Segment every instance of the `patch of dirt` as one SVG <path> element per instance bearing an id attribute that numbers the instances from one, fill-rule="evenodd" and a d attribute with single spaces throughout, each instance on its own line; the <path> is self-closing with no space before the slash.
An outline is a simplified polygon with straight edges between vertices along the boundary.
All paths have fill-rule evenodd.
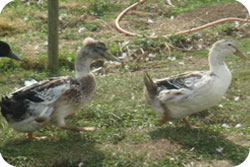
<path id="1" fill-rule="evenodd" d="M 245 147 L 250 147 L 250 135 L 239 136 L 238 134 L 231 134 L 231 135 L 227 137 L 227 139 L 238 145 Z"/>
<path id="2" fill-rule="evenodd" d="M 227 160 L 216 160 L 218 161 L 214 161 L 210 163 L 208 162 L 194 162 L 191 164 L 186 165 L 189 166 L 201 167 L 233 167 L 234 165 L 231 161 Z M 250 146 L 250 142 L 249 137 L 246 137 L 246 135 L 242 136 L 239 136 L 239 134 L 231 134 L 225 139 L 227 139 L 238 145 L 242 146 L 243 147 L 248 147 Z"/>
<path id="3" fill-rule="evenodd" d="M 27 24 L 22 20 L 20 19 L 16 19 L 14 22 L 12 18 L 7 15 L 8 16 L 2 15 L 4 16 L 0 16 L 0 36 L 7 36 L 12 34 L 13 32 L 14 31 L 25 28 L 28 28 Z"/>
<path id="4" fill-rule="evenodd" d="M 231 17 L 246 18 L 248 14 L 247 9 L 240 3 L 223 3 L 215 6 L 212 6 L 200 8 L 192 11 L 186 12 L 180 15 L 173 19 L 168 18 L 163 16 L 159 17 L 155 20 L 151 20 L 153 21 L 152 23 L 148 23 L 148 18 L 146 18 L 142 11 L 137 11 L 139 12 L 132 11 L 127 14 L 129 15 L 134 14 L 135 17 L 140 17 L 139 22 L 136 21 L 139 19 L 135 19 L 129 20 L 123 19 L 121 22 L 122 27 L 127 28 L 131 31 L 134 32 L 134 31 L 138 31 L 138 24 L 141 24 L 141 26 L 145 27 L 145 30 L 149 30 L 152 34 L 154 32 L 158 34 L 168 34 L 172 32 L 176 32 L 192 28 L 220 19 L 228 17 Z M 148 12 L 147 16 L 149 17 L 153 14 Z M 154 13 L 157 15 L 158 16 L 158 13 Z"/>
<path id="5" fill-rule="evenodd" d="M 124 150 L 124 152 L 134 155 L 144 154 L 145 156 L 145 160 L 148 161 L 162 160 L 163 159 L 166 157 L 172 158 L 176 158 L 177 153 L 176 153 L 179 149 L 180 151 L 181 146 L 166 139 L 160 139 L 158 140 L 154 140 L 147 143 L 141 144 L 131 144 L 119 145 L 113 146 L 115 145 L 109 145 L 105 147 L 119 147 L 115 149 L 118 150 Z"/>
<path id="6" fill-rule="evenodd" d="M 248 10 L 240 3 L 236 2 L 234 3 L 222 3 L 215 6 L 210 6 L 197 9 L 187 12 L 183 13 L 175 18 L 171 19 L 167 14 L 171 7 L 167 6 L 166 10 L 164 14 L 160 14 L 158 10 L 152 6 L 148 8 L 142 5 L 146 9 L 137 9 L 129 11 L 121 21 L 120 24 L 124 29 L 134 33 L 140 34 L 155 35 L 166 35 L 197 27 L 220 19 L 225 18 L 234 17 L 246 19 L 248 15 Z M 198 32 L 186 37 L 184 36 L 179 38 L 169 39 L 169 47 L 161 47 L 158 51 L 165 50 L 174 49 L 189 52 L 187 51 L 202 50 L 206 48 L 210 48 L 213 43 L 219 39 L 224 38 L 224 36 L 239 37 L 248 37 L 250 32 L 248 24 L 241 23 L 238 25 L 226 26 L 214 31 Z M 124 34 L 117 32 L 118 36 L 125 36 Z M 145 51 L 145 56 L 149 54 L 147 50 L 143 50 Z M 148 51 L 152 53 L 152 50 Z M 170 57 L 171 55 L 170 51 L 169 53 Z M 155 50 L 153 52 L 158 52 Z"/>
<path id="7" fill-rule="evenodd" d="M 79 2 L 69 2 L 71 3 L 67 2 L 60 2 L 60 8 L 68 9 L 73 10 L 78 9 L 82 9 L 80 8 L 84 9 L 87 7 L 82 4 L 79 4 Z"/>
<path id="8" fill-rule="evenodd" d="M 167 26 L 163 28 L 169 28 L 169 30 L 174 31 L 178 31 L 195 27 L 214 21 L 224 18 L 231 17 L 246 18 L 247 16 L 247 10 L 242 4 L 238 3 L 223 3 L 216 6 L 213 6 L 201 8 L 188 12 L 182 14 L 174 19 L 169 21 Z"/>
<path id="9" fill-rule="evenodd" d="M 217 160 L 219 161 L 215 161 L 211 163 L 205 162 L 196 162 L 191 165 L 191 166 L 200 167 L 231 167 L 235 166 L 229 161 L 223 160 Z"/>
<path id="10" fill-rule="evenodd" d="M 165 139 L 162 139 L 158 140 L 154 140 L 148 143 L 135 145 L 131 145 L 128 147 L 130 151 L 137 154 L 138 153 L 144 153 L 147 155 L 145 156 L 147 160 L 160 160 L 164 158 L 165 157 L 174 158 L 176 157 L 176 153 L 179 149 L 180 151 L 180 146 L 175 143 L 174 143 L 169 140 Z"/>
<path id="11" fill-rule="evenodd" d="M 179 18 L 183 18 L 185 20 L 190 20 L 190 18 L 195 18 L 199 17 L 201 19 L 201 24 L 202 23 L 204 22 L 202 20 L 211 21 L 227 17 L 233 17 L 246 18 L 247 16 L 247 9 L 240 3 L 223 3 L 216 6 L 208 7 L 201 8 L 190 12 L 188 12 L 180 16 Z"/>

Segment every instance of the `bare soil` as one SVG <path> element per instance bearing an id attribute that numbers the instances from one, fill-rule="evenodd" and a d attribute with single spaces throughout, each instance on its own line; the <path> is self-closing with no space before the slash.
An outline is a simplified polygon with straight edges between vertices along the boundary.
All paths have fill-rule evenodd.
<path id="1" fill-rule="evenodd" d="M 175 18 L 170 18 L 163 15 L 160 17 L 155 17 L 157 19 L 150 19 L 154 22 L 148 22 L 148 18 L 152 18 L 154 15 L 158 15 L 160 13 L 145 13 L 145 11 L 137 11 L 139 10 L 129 12 L 128 14 L 130 17 L 133 15 L 139 18 L 129 20 L 123 19 L 121 22 L 122 27 L 126 28 L 133 32 L 138 32 L 138 26 L 140 25 L 144 27 L 149 32 L 153 33 L 154 32 L 158 34 L 168 34 L 172 32 L 176 32 L 196 27 L 220 19 L 230 17 L 247 18 L 248 12 L 246 8 L 240 3 L 223 3 L 216 6 L 212 6 L 200 8 L 192 11 L 186 12 L 180 15 Z"/>

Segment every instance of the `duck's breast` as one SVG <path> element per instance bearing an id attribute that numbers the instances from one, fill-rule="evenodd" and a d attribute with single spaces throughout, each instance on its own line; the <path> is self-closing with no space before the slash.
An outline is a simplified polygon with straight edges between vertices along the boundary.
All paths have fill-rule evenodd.
<path id="1" fill-rule="evenodd" d="M 58 98 L 54 105 L 54 109 L 52 117 L 53 121 L 57 124 L 64 121 L 63 120 L 63 119 L 79 110 L 82 106 L 90 100 L 95 90 L 96 86 L 95 77 L 91 74 L 86 76 L 79 79 L 74 80 L 71 85 L 71 89 L 64 91 L 62 95 Z"/>

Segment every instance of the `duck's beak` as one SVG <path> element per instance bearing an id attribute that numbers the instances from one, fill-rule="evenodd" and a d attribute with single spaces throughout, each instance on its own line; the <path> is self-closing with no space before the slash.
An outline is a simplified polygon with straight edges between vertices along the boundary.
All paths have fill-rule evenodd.
<path id="1" fill-rule="evenodd" d="M 14 59 L 18 61 L 21 61 L 21 59 L 13 53 L 11 51 L 9 55 L 8 56 L 8 57 Z"/>
<path id="2" fill-rule="evenodd" d="M 111 54 L 112 53 L 106 52 L 107 53 L 103 56 L 108 60 L 115 61 L 120 61 L 120 60 Z"/>
<path id="3" fill-rule="evenodd" d="M 244 55 L 243 54 L 241 51 L 236 48 L 235 47 L 236 50 L 234 54 L 237 56 L 238 56 L 243 59 L 247 59 L 248 58 Z"/>

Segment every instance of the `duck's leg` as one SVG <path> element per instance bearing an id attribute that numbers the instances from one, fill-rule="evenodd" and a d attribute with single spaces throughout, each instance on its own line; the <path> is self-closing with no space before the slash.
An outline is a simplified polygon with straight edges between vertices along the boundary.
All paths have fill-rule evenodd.
<path id="1" fill-rule="evenodd" d="M 65 122 L 64 118 L 57 118 L 56 124 L 54 124 L 62 129 L 67 130 L 68 130 L 76 132 L 85 131 L 93 131 L 96 129 L 93 127 L 79 127 L 69 126 L 65 124 Z"/>
<path id="2" fill-rule="evenodd" d="M 39 137 L 35 137 L 32 132 L 29 132 L 27 135 L 28 138 L 35 140 L 41 140 L 46 139 L 46 136 Z"/>
<path id="3" fill-rule="evenodd" d="M 33 133 L 31 132 L 30 131 L 27 135 L 28 138 L 33 139 L 34 139 Z"/>
<path id="4" fill-rule="evenodd" d="M 166 106 L 165 107 L 165 103 L 164 105 L 162 102 L 160 103 L 162 108 L 163 108 L 164 112 L 163 116 L 161 117 L 159 121 L 159 125 L 164 125 L 162 124 L 166 123 L 166 121 L 168 121 L 170 117 L 170 112 Z"/>
<path id="5" fill-rule="evenodd" d="M 95 129 L 95 127 L 75 127 L 64 125 L 66 126 L 60 127 L 65 130 L 69 130 L 77 132 L 84 131 L 94 131 Z"/>
<path id="6" fill-rule="evenodd" d="M 196 129 L 199 128 L 194 126 L 185 118 L 183 118 L 184 123 L 189 127 L 192 129 Z"/>

